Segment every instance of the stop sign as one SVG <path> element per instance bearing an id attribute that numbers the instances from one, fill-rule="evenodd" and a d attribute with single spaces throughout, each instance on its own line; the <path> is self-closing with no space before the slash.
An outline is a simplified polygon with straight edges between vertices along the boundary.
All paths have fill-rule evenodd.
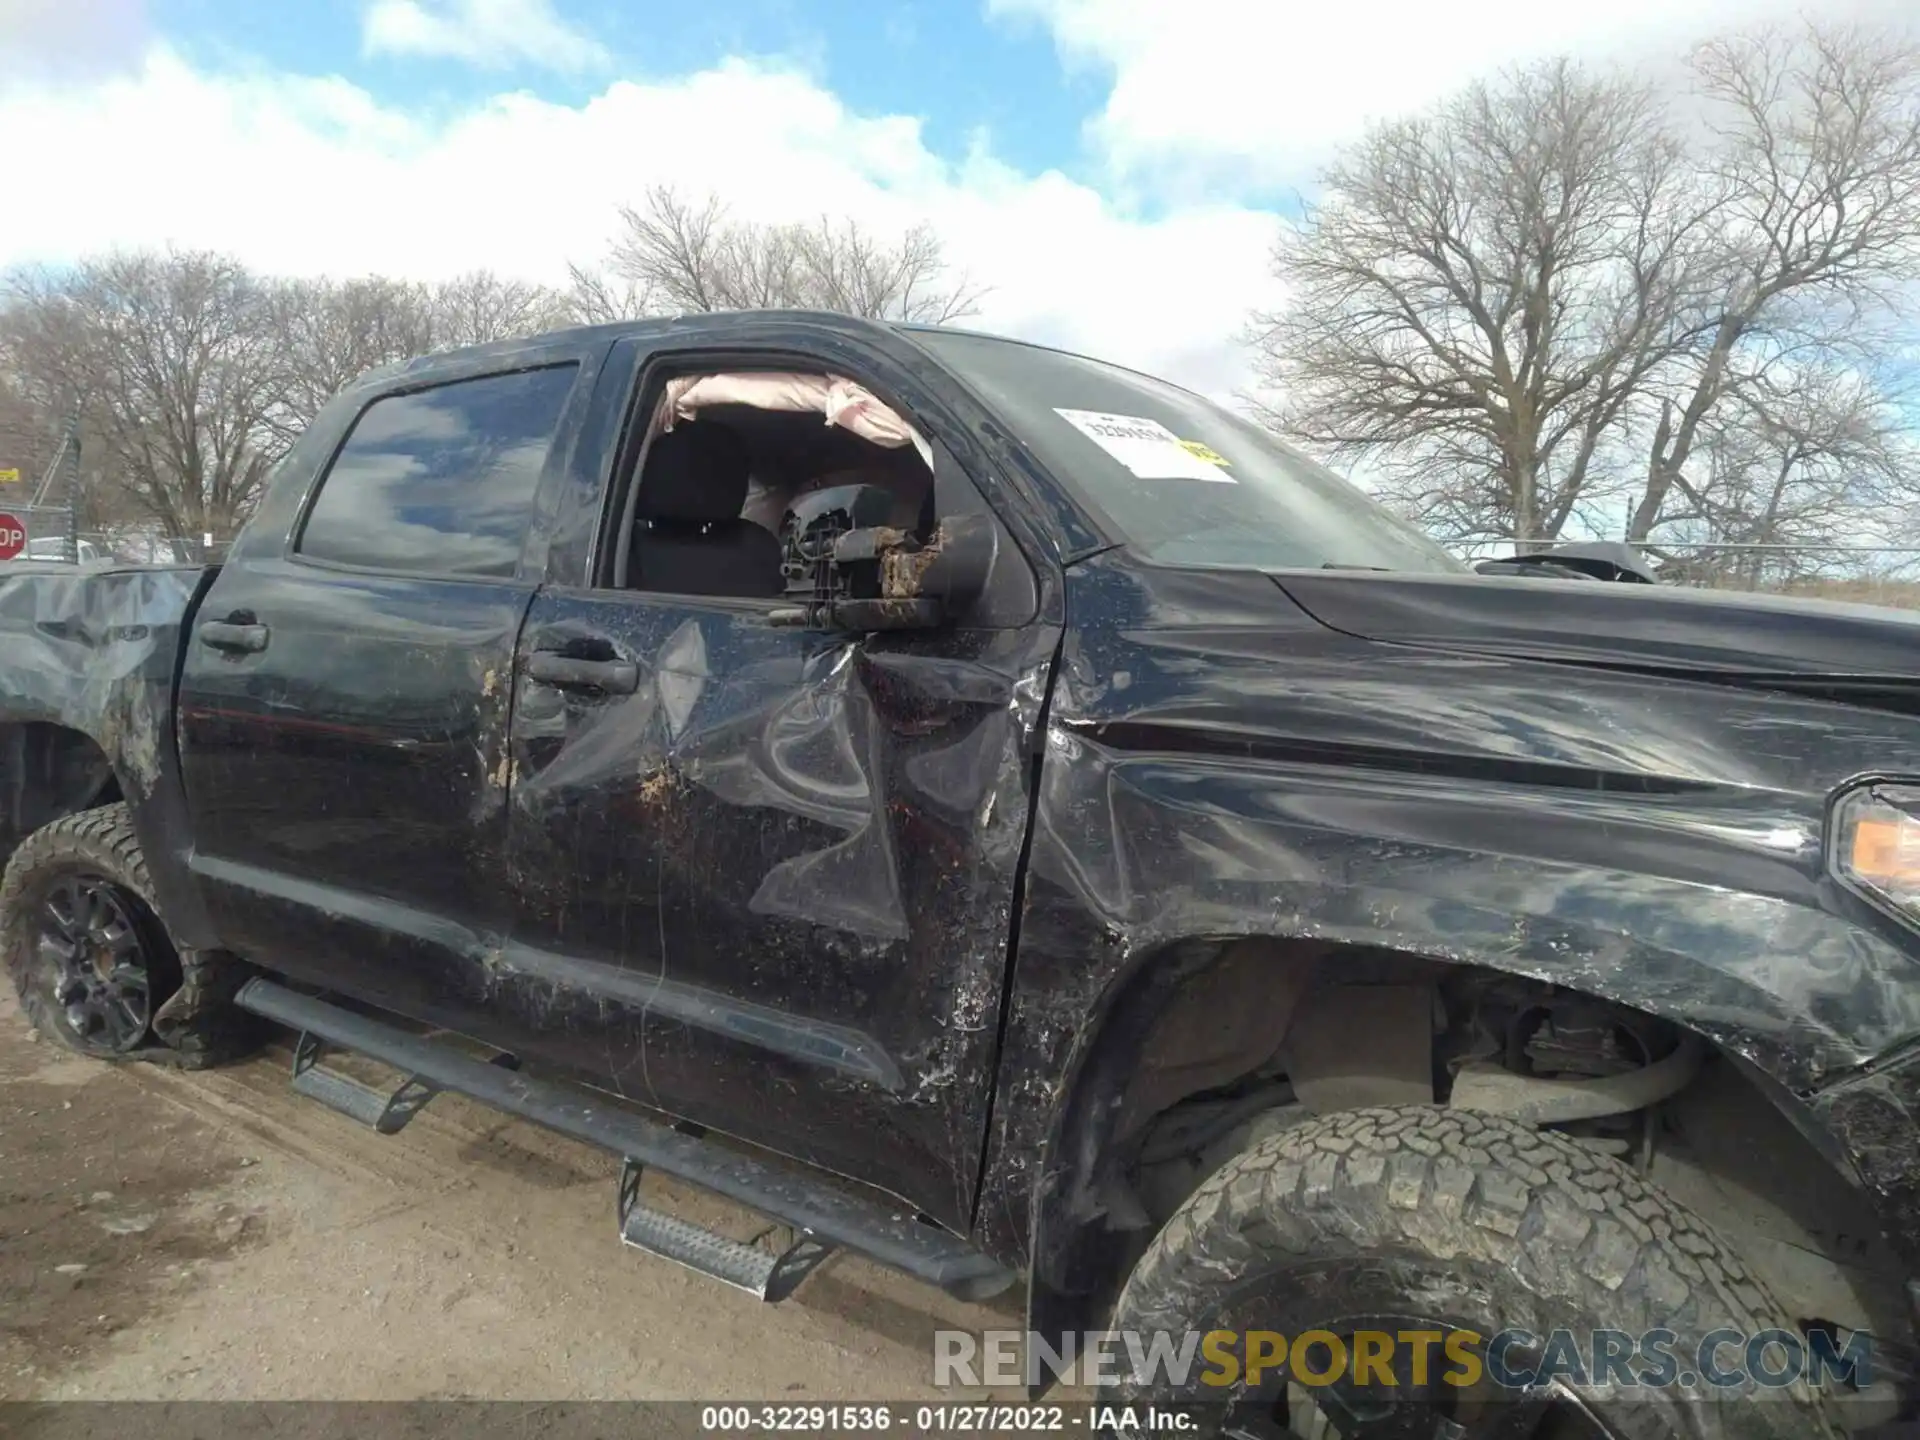
<path id="1" fill-rule="evenodd" d="M 12 560 L 26 548 L 27 535 L 24 523 L 14 515 L 0 511 L 0 561 Z"/>

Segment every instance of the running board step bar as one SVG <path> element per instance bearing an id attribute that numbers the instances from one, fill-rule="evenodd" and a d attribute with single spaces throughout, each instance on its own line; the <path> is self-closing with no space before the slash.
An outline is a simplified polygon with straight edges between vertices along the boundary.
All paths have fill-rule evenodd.
<path id="1" fill-rule="evenodd" d="M 890 1207 L 646 1119 L 587 1090 L 522 1074 L 266 979 L 254 977 L 241 987 L 234 1000 L 242 1008 L 324 1042 L 383 1062 L 409 1077 L 408 1083 L 451 1091 L 615 1153 L 635 1168 L 647 1165 L 742 1204 L 792 1228 L 802 1241 L 857 1253 L 940 1287 L 962 1299 L 984 1299 L 1014 1284 L 1014 1273 L 949 1232 Z M 652 1222 L 650 1209 L 628 1230 L 635 1209 L 623 1177 L 621 1219 L 623 1240 L 737 1284 L 731 1276 L 686 1257 L 700 1249 Z M 777 1299 L 785 1274 L 774 1273 L 754 1289 Z M 769 1256 L 775 1267 L 797 1267 L 804 1257 Z M 824 1253 L 805 1265 L 793 1285 L 817 1264 Z M 737 1256 L 726 1262 L 750 1279 Z M 724 1246 L 739 1243 L 708 1236 Z"/>
<path id="2" fill-rule="evenodd" d="M 731 1240 L 699 1226 L 640 1204 L 637 1197 L 643 1167 L 628 1159 L 623 1166 L 619 1196 L 620 1238 L 625 1244 L 679 1264 L 774 1304 L 786 1298 L 837 1248 L 833 1245 L 802 1233 L 779 1254 L 750 1243 Z"/>
<path id="3" fill-rule="evenodd" d="M 297 1092 L 386 1135 L 397 1134 L 438 1092 L 439 1087 L 411 1074 L 390 1092 L 379 1090 L 347 1075 L 322 1067 L 319 1062 L 326 1046 L 321 1037 L 303 1030 L 296 1042 L 290 1086 Z"/>
<path id="4" fill-rule="evenodd" d="M 408 1075 L 392 1090 L 383 1090 L 319 1064 L 327 1048 L 325 1038 L 303 1029 L 296 1042 L 291 1079 L 292 1089 L 385 1135 L 397 1134 L 442 1088 L 418 1075 Z M 515 1056 L 501 1052 L 487 1062 L 508 1069 L 518 1068 Z"/>

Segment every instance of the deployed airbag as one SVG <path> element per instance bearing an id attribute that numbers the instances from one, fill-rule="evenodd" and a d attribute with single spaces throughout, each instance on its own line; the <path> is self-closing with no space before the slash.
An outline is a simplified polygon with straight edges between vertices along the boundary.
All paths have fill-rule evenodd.
<path id="1" fill-rule="evenodd" d="M 653 421 L 654 432 L 670 431 L 678 421 L 695 419 L 701 410 L 720 405 L 741 405 L 760 410 L 821 414 L 827 425 L 841 427 L 870 442 L 890 449 L 912 445 L 931 472 L 932 454 L 928 442 L 911 424 L 865 387 L 842 376 L 792 372 L 747 372 L 683 376 L 669 381 Z"/>

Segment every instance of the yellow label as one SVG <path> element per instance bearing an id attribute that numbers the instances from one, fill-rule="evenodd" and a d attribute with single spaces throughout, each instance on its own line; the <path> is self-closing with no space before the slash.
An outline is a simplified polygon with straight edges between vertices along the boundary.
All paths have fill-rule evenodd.
<path id="1" fill-rule="evenodd" d="M 0 469 L 0 484 L 10 484 L 19 483 L 21 478 L 21 471 L 17 468 Z"/>
<path id="2" fill-rule="evenodd" d="M 1182 439 L 1178 443 L 1189 453 L 1205 462 L 1224 467 L 1230 463 L 1226 458 L 1210 447 L 1200 442 Z"/>

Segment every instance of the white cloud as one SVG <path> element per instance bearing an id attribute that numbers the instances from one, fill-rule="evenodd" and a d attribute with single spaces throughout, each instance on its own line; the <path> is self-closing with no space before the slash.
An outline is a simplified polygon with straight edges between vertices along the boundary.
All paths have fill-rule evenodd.
<path id="1" fill-rule="evenodd" d="M 148 27 L 145 0 L 0 0 L 0 89 L 6 88 L 12 78 L 25 74 L 72 76 L 98 73 L 137 60 L 147 41 Z"/>
<path id="2" fill-rule="evenodd" d="M 612 58 L 603 45 L 565 22 L 555 11 L 550 0 L 373 0 L 363 16 L 362 45 L 364 53 L 442 57 L 496 69 L 523 63 L 560 71 L 582 71 L 604 68 Z"/>
<path id="3" fill-rule="evenodd" d="M 1023 174 L 981 148 L 957 166 L 929 152 L 914 118 L 858 115 L 809 77 L 740 60 L 664 83 L 616 82 L 580 106 L 511 93 L 432 122 L 382 104 L 347 80 L 280 73 L 208 74 L 161 47 L 131 74 L 80 84 L 23 86 L 0 96 L 0 144 L 16 194 L 60 195 L 60 203 L 18 208 L 0 231 L 0 264 L 68 258 L 112 246 L 180 245 L 225 250 L 264 270 L 301 274 L 381 272 L 430 279 L 482 266 L 523 279 L 563 282 L 566 261 L 597 258 L 614 228 L 617 207 L 659 181 L 726 196 L 740 215 L 765 220 L 845 214 L 893 231 L 926 219 L 946 238 L 951 259 L 992 290 L 975 324 L 1087 351 L 1223 394 L 1241 383 L 1245 357 L 1233 340 L 1249 307 L 1262 303 L 1274 217 L 1229 205 L 1191 206 L 1147 219 L 1125 213 L 1093 189 L 1057 173 Z"/>
<path id="4" fill-rule="evenodd" d="M 988 0 L 989 13 L 1038 21 L 1051 32 L 1065 61 L 1111 74 L 1112 90 L 1089 133 L 1117 171 L 1168 187 L 1201 189 L 1222 179 L 1306 186 L 1337 143 L 1359 132 L 1368 121 L 1420 108 L 1505 65 L 1559 53 L 1664 66 L 1675 63 L 1692 43 L 1719 31 L 1794 20 L 1809 9 L 1804 0 L 1500 0 L 1392 0 L 1327 4 L 1293 0 Z M 1911 0 L 1827 0 L 1817 8 L 1822 19 L 1910 19 Z"/>

